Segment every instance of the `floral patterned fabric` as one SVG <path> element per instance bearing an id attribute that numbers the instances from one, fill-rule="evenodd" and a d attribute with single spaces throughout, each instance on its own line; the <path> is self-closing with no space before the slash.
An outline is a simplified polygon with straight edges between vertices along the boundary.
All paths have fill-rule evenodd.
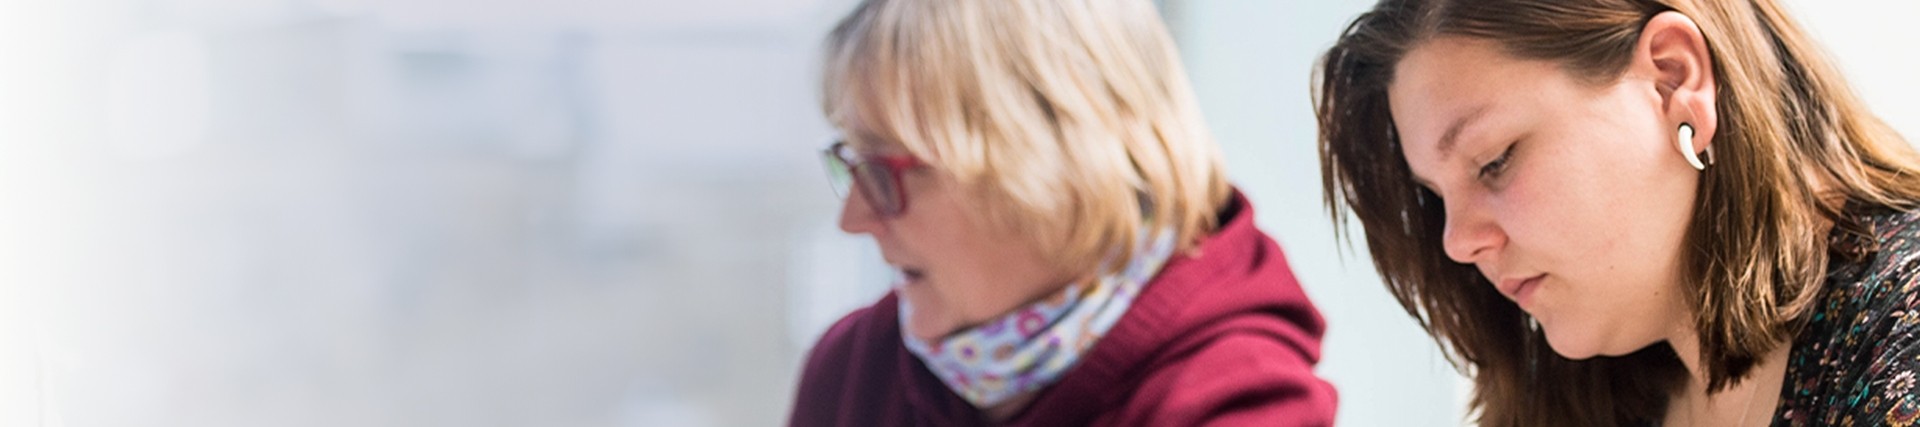
<path id="1" fill-rule="evenodd" d="M 1832 257 L 1827 282 L 1817 306 L 1791 349 L 1786 374 L 1772 426 L 1915 426 L 1920 418 L 1920 388 L 1916 388 L 1916 375 L 1920 370 L 1920 225 L 1920 213 L 1879 210 L 1855 216 L 1860 224 L 1868 226 L 1870 236 L 1861 236 L 1836 230 L 1830 237 Z"/>
<path id="2" fill-rule="evenodd" d="M 900 300 L 901 335 L 906 347 L 950 388 L 977 407 L 988 407 L 1002 403 L 1015 396 L 1050 385 L 1080 361 L 1081 356 L 1104 336 L 1130 307 L 1144 287 L 1170 258 L 1173 251 L 1173 232 L 1164 231 L 1141 237 L 1133 258 L 1121 272 L 1070 286 L 1051 297 L 1014 311 L 982 325 L 964 330 L 936 342 L 925 342 L 906 332 L 913 307 L 904 299 Z"/>

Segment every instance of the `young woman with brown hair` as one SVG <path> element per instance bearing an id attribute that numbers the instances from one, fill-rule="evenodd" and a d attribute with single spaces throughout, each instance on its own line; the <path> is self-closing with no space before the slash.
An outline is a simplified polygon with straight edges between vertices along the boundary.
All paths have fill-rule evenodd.
<path id="1" fill-rule="evenodd" d="M 1483 425 L 1910 425 L 1920 414 L 1914 375 L 1920 366 L 1920 225 L 1920 159 L 1902 138 L 1869 112 L 1777 0 L 1384 0 L 1352 23 L 1322 60 L 1317 101 L 1326 196 L 1336 223 L 1357 219 L 1374 262 L 1391 292 L 1474 380 L 1473 404 Z"/>

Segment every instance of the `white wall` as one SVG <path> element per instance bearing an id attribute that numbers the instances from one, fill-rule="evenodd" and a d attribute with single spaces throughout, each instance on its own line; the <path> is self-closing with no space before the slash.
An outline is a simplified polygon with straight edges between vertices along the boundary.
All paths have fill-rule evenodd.
<path id="1" fill-rule="evenodd" d="M 841 264 L 871 257 L 831 230 L 835 202 L 815 154 L 829 131 L 818 113 L 814 66 L 820 39 L 848 2 L 773 0 L 660 1 L 28 0 L 0 2 L 0 198 L 0 426 L 773 426 L 784 419 L 804 346 L 789 303 L 807 255 Z M 857 268 L 821 273 L 851 288 Z"/>
<path id="2" fill-rule="evenodd" d="M 1888 0 L 1789 0 L 1789 7 L 1838 64 L 1854 88 L 1878 115 L 1896 128 L 1912 142 L 1920 141 L 1920 83 L 1915 76 L 1920 74 L 1920 52 L 1913 44 L 1920 39 L 1914 32 L 1912 17 L 1920 16 L 1920 3 Z"/>
<path id="3" fill-rule="evenodd" d="M 1456 372 L 1443 361 L 1435 345 L 1405 315 L 1380 283 L 1362 249 L 1336 245 L 1321 195 L 1310 79 L 1313 62 L 1351 18 L 1372 3 L 1361 1 L 1299 1 L 1237 0 L 1178 2 L 1174 24 L 1203 109 L 1227 156 L 1230 175 L 1255 203 L 1259 224 L 1283 245 L 1300 280 L 1329 322 L 1320 373 L 1338 387 L 1340 394 L 1339 424 L 1358 426 L 1446 425 L 1461 418 Z"/>

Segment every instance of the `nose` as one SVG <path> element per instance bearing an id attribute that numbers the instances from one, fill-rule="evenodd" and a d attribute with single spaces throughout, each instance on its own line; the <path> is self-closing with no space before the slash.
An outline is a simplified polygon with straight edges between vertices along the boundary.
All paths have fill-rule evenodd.
<path id="1" fill-rule="evenodd" d="M 849 192 L 843 203 L 839 218 L 839 227 L 845 232 L 851 234 L 873 234 L 881 228 L 881 220 L 865 199 L 860 190 L 856 188 Z"/>
<path id="2" fill-rule="evenodd" d="M 1443 236 L 1443 244 L 1445 252 L 1453 261 L 1465 264 L 1472 264 L 1488 260 L 1494 254 L 1506 243 L 1506 237 L 1496 221 L 1488 215 L 1490 210 L 1474 202 L 1458 203 L 1448 201 L 1446 211 L 1446 220 Z"/>

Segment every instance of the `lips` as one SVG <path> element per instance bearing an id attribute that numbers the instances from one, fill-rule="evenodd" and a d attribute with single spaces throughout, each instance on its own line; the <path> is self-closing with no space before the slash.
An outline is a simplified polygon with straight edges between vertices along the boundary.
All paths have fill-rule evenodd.
<path id="1" fill-rule="evenodd" d="M 1501 281 L 1497 286 L 1498 290 L 1509 299 L 1515 302 L 1523 308 L 1528 307 L 1532 295 L 1544 280 L 1545 273 L 1528 277 L 1506 279 Z"/>

